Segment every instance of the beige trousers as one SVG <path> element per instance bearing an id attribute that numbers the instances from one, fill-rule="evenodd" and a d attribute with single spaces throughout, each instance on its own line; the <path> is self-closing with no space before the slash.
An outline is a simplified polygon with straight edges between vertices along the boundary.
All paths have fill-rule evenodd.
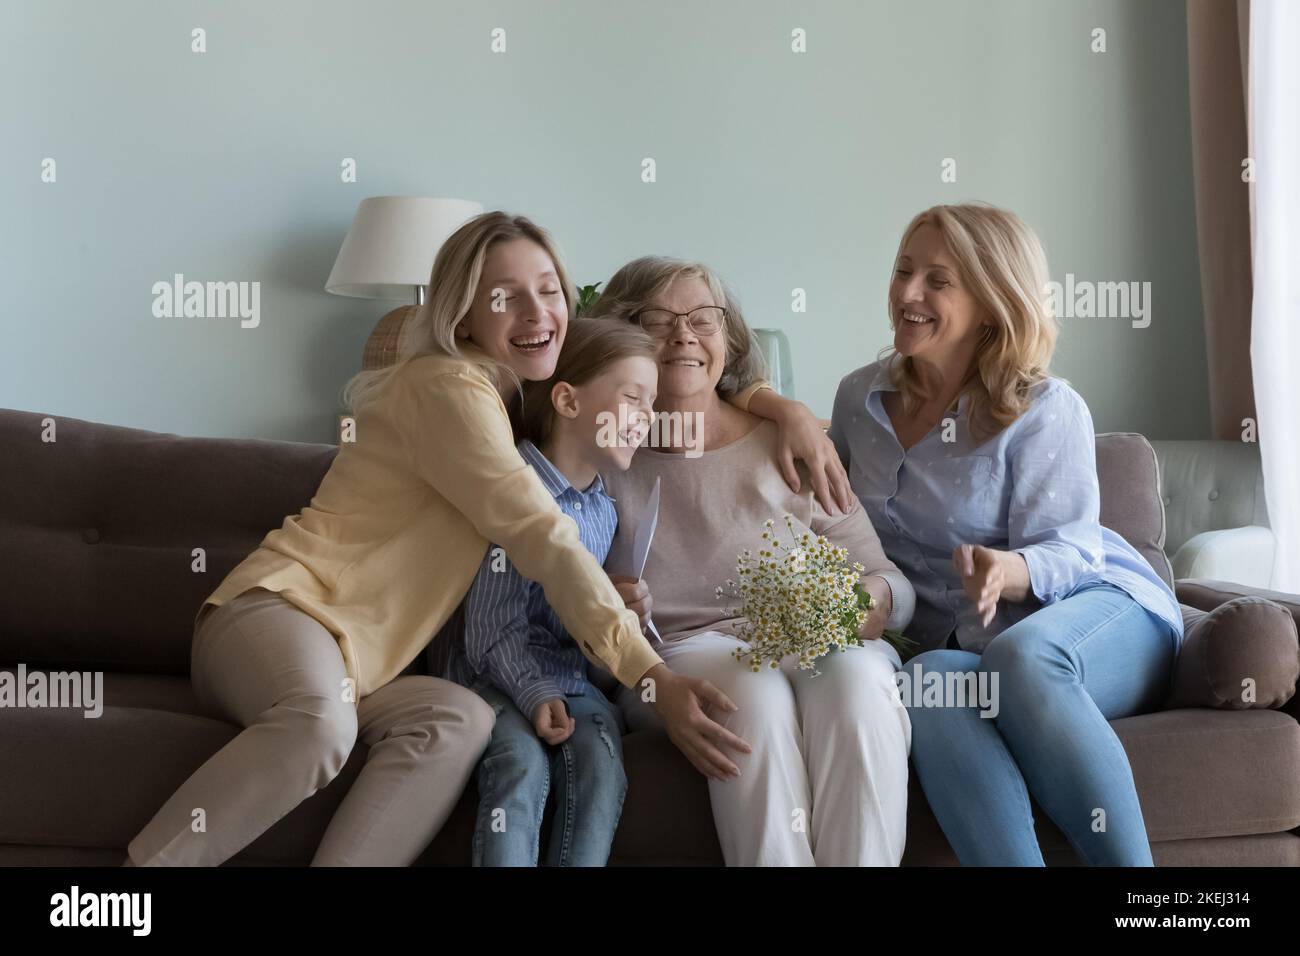
<path id="1" fill-rule="evenodd" d="M 370 746 L 365 765 L 329 824 L 311 865 L 409 865 L 426 848 L 450 814 L 488 742 L 495 715 L 479 695 L 446 680 L 418 675 L 401 676 L 355 703 L 335 636 L 311 617 L 267 589 L 253 588 L 220 607 L 206 609 L 197 620 L 192 652 L 192 679 L 197 697 L 206 707 L 245 729 L 196 770 L 131 842 L 127 852 L 136 865 L 217 865 L 236 854 L 307 798 L 327 785 L 340 771 L 358 740 Z"/>

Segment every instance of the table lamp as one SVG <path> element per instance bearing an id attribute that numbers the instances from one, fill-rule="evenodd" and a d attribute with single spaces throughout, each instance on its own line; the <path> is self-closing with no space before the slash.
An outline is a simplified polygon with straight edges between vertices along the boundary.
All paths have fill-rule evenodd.
<path id="1" fill-rule="evenodd" d="M 393 196 L 363 198 L 325 285 L 326 292 L 346 296 L 376 299 L 403 299 L 414 304 L 400 306 L 381 318 L 366 343 L 361 367 L 366 370 L 387 367 L 395 362 L 404 327 L 424 300 L 434 257 L 442 244 L 465 222 L 484 211 L 480 203 L 460 199 Z"/>

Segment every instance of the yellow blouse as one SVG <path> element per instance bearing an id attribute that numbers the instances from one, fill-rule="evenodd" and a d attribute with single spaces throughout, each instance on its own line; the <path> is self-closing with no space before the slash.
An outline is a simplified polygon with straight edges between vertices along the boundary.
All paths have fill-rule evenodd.
<path id="1" fill-rule="evenodd" d="M 356 441 L 344 443 L 309 505 L 267 535 L 256 549 L 230 573 L 204 603 L 218 606 L 255 586 L 270 589 L 317 620 L 336 636 L 359 700 L 394 678 L 425 648 L 465 596 L 490 542 L 501 546 L 522 575 L 543 584 L 547 599 L 586 656 L 632 688 L 659 659 L 598 562 L 581 543 L 575 523 L 563 513 L 531 467 L 518 455 L 502 397 L 478 365 L 464 358 L 426 354 L 397 368 L 356 416 Z"/>

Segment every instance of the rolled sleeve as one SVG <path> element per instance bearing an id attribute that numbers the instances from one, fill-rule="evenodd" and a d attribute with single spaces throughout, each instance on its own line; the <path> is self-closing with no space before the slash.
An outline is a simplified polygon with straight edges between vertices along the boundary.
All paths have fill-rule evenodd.
<path id="1" fill-rule="evenodd" d="M 915 589 L 899 570 L 878 572 L 877 575 L 886 581 L 891 590 L 892 602 L 891 615 L 886 619 L 885 630 L 901 632 L 910 624 L 916 607 L 916 598 Z"/>
<path id="2" fill-rule="evenodd" d="M 750 400 L 759 391 L 765 389 L 771 389 L 775 391 L 774 386 L 764 380 L 758 380 L 726 399 L 729 403 L 743 411 L 748 412 Z"/>
<path id="3" fill-rule="evenodd" d="M 1008 463 L 1012 486 L 1008 510 L 1008 549 L 1021 554 L 1027 564 L 1032 594 L 1045 605 L 1069 595 L 1085 576 L 1103 571 L 1105 564 L 1100 520 L 1100 498 L 1095 459 L 1095 442 L 1091 417 L 1084 401 L 1063 384 L 1042 397 L 1040 403 L 1008 449 Z"/>

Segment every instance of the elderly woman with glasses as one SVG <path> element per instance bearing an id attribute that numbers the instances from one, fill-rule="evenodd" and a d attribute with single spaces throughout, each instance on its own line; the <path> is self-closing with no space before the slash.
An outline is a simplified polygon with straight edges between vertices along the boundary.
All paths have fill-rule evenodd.
<path id="1" fill-rule="evenodd" d="M 658 444 L 641 449 L 627 472 L 603 476 L 617 504 L 620 522 L 606 568 L 618 572 L 630 567 L 632 545 L 656 480 L 661 482 L 661 505 L 651 553 L 643 575 L 653 595 L 653 618 L 664 641 L 658 651 L 671 670 L 710 681 L 739 708 L 714 718 L 753 747 L 710 775 L 709 792 L 719 840 L 727 865 L 898 865 L 904 844 L 910 725 L 895 682 L 899 656 L 880 636 L 885 628 L 901 628 L 909 622 L 915 596 L 908 581 L 885 555 L 865 512 L 855 500 L 844 514 L 831 514 L 820 505 L 806 480 L 796 493 L 783 477 L 777 426 L 732 403 L 761 376 L 762 364 L 737 303 L 712 271 L 698 263 L 648 256 L 627 264 L 614 275 L 592 312 L 613 321 L 636 321 L 659 341 L 657 414 L 701 423 L 702 442 L 687 450 L 657 429 Z M 755 673 L 734 655 L 749 646 L 735 635 L 737 622 L 713 590 L 734 574 L 738 553 L 759 547 L 764 521 L 793 514 L 795 532 L 823 534 L 865 567 L 861 583 L 877 602 L 861 632 L 862 644 L 818 661 L 819 674 L 799 669 L 793 659 Z M 619 698 L 632 727 L 657 718 L 631 690 Z"/>

